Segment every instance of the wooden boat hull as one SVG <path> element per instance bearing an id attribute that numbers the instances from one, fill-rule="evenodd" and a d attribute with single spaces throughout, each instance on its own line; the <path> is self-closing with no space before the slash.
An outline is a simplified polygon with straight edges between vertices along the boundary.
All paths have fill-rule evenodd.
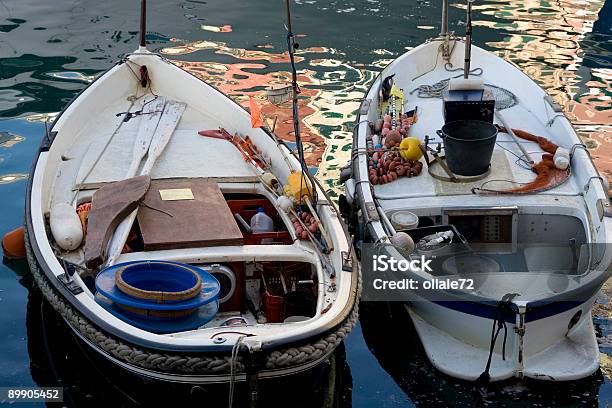
<path id="1" fill-rule="evenodd" d="M 57 118 L 43 139 L 31 171 L 26 198 L 26 227 L 28 259 L 35 281 L 53 307 L 84 342 L 116 364 L 142 375 L 170 381 L 203 383 L 229 381 L 233 365 L 236 380 L 242 380 L 248 374 L 259 373 L 264 377 L 282 376 L 309 369 L 324 361 L 350 331 L 357 319 L 359 264 L 355 261 L 350 268 L 350 243 L 340 220 L 322 189 L 317 185 L 320 200 L 316 204 L 322 221 L 331 233 L 334 249 L 330 256 L 338 284 L 334 297 L 338 302 L 330 303 L 328 310 L 307 322 L 291 325 L 255 325 L 239 328 L 249 339 L 240 346 L 234 331 L 224 328 L 212 329 L 199 336 L 197 330 L 176 336 L 162 336 L 132 327 L 106 311 L 96 302 L 72 267 L 62 264 L 55 255 L 45 228 L 45 215 L 54 196 L 70 195 L 75 178 L 65 181 L 61 175 L 66 173 L 79 174 L 79 163 L 70 164 L 73 159 L 86 155 L 86 151 L 77 147 L 79 128 L 89 126 L 88 118 L 82 115 L 82 111 L 110 104 L 113 112 L 125 106 L 125 96 L 119 96 L 119 104 L 114 104 L 107 89 L 119 89 L 129 93 L 134 81 L 126 64 L 135 63 L 147 64 L 153 82 L 158 78 L 156 92 L 164 91 L 177 100 L 182 89 L 188 89 L 184 101 L 195 109 L 188 108 L 183 119 L 187 125 L 210 126 L 192 115 L 201 115 L 199 105 L 201 100 L 210 100 L 217 111 L 199 117 L 206 120 L 228 118 L 228 130 L 246 133 L 268 155 L 274 158 L 274 173 L 280 180 L 290 173 L 289 163 L 299 169 L 299 164 L 284 145 L 278 144 L 263 128 L 251 129 L 249 114 L 219 91 L 156 55 L 141 51 L 127 57 L 88 86 Z M 311 250 L 305 251 L 302 242 L 293 245 L 275 246 L 275 251 L 263 250 L 264 246 L 247 245 L 239 247 L 175 249 L 131 254 L 136 258 L 143 257 L 199 263 L 211 260 L 284 259 L 311 263 L 322 273 L 321 261 Z M 196 171 L 209 171 L 201 177 L 228 183 L 230 190 L 261 188 L 256 175 L 242 165 L 230 167 L 226 175 L 221 167 L 194 166 L 201 158 L 171 141 L 168 155 L 185 153 L 185 160 L 176 167 L 180 177 L 193 177 Z M 196 133 L 198 129 L 188 132 L 179 128 L 182 142 L 188 137 L 196 143 L 210 143 Z M 152 178 L 160 178 L 159 171 L 170 164 L 163 158 L 153 169 Z M 239 347 L 238 358 L 232 358 L 233 347 Z M 95 190 L 99 186 L 94 183 L 83 188 Z M 229 161 L 226 152 L 224 157 L 209 160 Z M 71 276 L 72 282 L 66 282 L 65 276 Z M 197 160 L 191 166 L 187 159 Z M 325 303 L 321 297 L 319 310 Z M 67 148 L 74 155 L 65 155 Z M 160 78 L 173 78 L 170 82 Z"/>

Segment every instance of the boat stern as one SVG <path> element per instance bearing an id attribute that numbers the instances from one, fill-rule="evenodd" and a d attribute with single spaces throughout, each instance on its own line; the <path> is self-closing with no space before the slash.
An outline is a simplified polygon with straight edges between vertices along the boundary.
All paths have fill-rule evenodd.
<path id="1" fill-rule="evenodd" d="M 468 381 L 485 380 L 489 358 L 488 381 L 493 382 L 514 378 L 528 378 L 550 381 L 568 381 L 588 377 L 598 369 L 600 354 L 595 336 L 591 313 L 593 299 L 564 311 L 531 321 L 526 306 L 517 302 L 516 323 L 499 324 L 492 319 L 449 309 L 439 305 L 421 302 L 406 307 L 431 364 L 445 374 Z M 431 320 L 442 324 L 432 325 Z"/>

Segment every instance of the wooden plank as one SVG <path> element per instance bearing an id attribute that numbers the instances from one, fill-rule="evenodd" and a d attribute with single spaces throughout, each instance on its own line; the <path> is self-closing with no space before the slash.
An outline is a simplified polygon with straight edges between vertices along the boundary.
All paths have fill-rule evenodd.
<path id="1" fill-rule="evenodd" d="M 163 113 L 149 147 L 147 159 L 142 169 L 140 174 L 149 174 L 158 157 L 159 157 L 167 145 L 186 108 L 186 104 L 171 100 L 166 103 Z"/>
<path id="2" fill-rule="evenodd" d="M 207 177 L 208 180 L 217 182 L 218 183 L 259 183 L 260 179 L 256 176 L 237 176 L 223 177 Z M 105 182 L 99 182 L 82 184 L 78 184 L 74 189 L 83 190 L 97 189 L 110 184 L 114 181 L 107 181 Z M 170 177 L 167 179 L 174 179 L 177 177 Z"/>
<path id="3" fill-rule="evenodd" d="M 187 179 L 183 180 L 156 180 L 152 181 L 150 190 L 146 195 L 137 217 L 144 244 L 144 250 L 158 250 L 182 248 L 239 245 L 243 245 L 243 236 L 231 211 L 217 184 L 207 179 Z M 194 200 L 163 200 L 159 191 L 168 189 L 190 189 L 194 195 Z"/>
<path id="4" fill-rule="evenodd" d="M 135 210 L 149 188 L 150 184 L 150 176 L 144 175 L 117 182 L 104 186 L 94 193 L 92 201 L 92 208 L 88 216 L 88 225 L 85 246 L 85 263 L 88 268 L 95 269 L 105 262 L 107 248 L 110 237 L 117 226 L 125 216 Z"/>

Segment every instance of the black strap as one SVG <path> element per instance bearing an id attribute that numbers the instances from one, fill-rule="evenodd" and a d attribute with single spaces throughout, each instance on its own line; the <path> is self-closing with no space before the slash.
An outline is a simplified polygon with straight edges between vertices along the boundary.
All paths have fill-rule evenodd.
<path id="1" fill-rule="evenodd" d="M 259 407 L 259 372 L 263 366 L 264 362 L 263 357 L 263 353 L 255 351 L 250 347 L 245 347 L 246 349 L 244 355 L 245 367 L 245 371 L 248 389 L 248 404 L 249 408 L 255 408 Z"/>
<path id="2" fill-rule="evenodd" d="M 486 365 L 484 370 L 477 380 L 477 383 L 484 385 L 488 384 L 490 381 L 490 374 L 489 374 L 494 348 L 501 330 L 504 329 L 504 336 L 502 348 L 502 358 L 505 362 L 505 351 L 507 340 L 508 330 L 507 328 L 506 317 L 510 315 L 514 315 L 514 311 L 512 305 L 512 299 L 520 294 L 517 293 L 509 293 L 504 295 L 497 305 L 496 310 L 496 315 L 492 325 L 490 345 L 489 353 Z"/>

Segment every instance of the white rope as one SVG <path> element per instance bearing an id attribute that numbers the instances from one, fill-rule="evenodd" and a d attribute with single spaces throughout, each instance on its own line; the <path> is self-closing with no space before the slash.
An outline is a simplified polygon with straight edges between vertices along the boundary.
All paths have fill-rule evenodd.
<path id="1" fill-rule="evenodd" d="M 233 407 L 234 388 L 235 382 L 235 366 L 238 355 L 242 341 L 245 336 L 244 335 L 239 337 L 233 347 L 231 352 L 230 369 L 229 397 L 228 400 L 228 407 L 231 408 Z"/>

